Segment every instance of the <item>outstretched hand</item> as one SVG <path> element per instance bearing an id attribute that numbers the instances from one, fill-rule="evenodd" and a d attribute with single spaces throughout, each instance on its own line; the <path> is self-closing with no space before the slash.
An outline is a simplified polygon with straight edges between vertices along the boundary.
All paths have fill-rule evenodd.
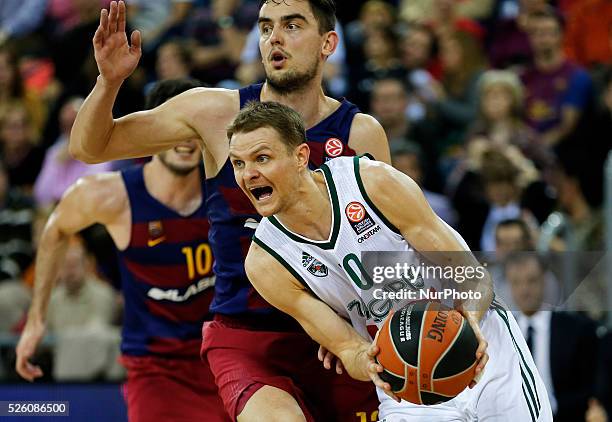
<path id="1" fill-rule="evenodd" d="M 95 33 L 93 40 L 95 58 L 101 77 L 106 83 L 115 85 L 120 83 L 132 74 L 135 69 L 142 54 L 141 45 L 141 33 L 136 30 L 132 32 L 130 39 L 131 47 L 128 43 L 126 31 L 126 6 L 124 1 L 111 1 L 110 10 L 102 9 L 100 16 L 100 24 Z"/>

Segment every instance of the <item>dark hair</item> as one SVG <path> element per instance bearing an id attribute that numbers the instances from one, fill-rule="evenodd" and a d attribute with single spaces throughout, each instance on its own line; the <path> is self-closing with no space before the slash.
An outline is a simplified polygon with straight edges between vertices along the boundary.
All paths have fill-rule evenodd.
<path id="1" fill-rule="evenodd" d="M 515 218 L 511 219 L 507 219 L 500 221 L 497 225 L 495 230 L 497 235 L 498 230 L 502 228 L 506 228 L 516 226 L 521 230 L 522 235 L 525 242 L 531 244 L 531 234 L 528 226 L 526 222 L 519 218 Z"/>
<path id="2" fill-rule="evenodd" d="M 510 183 L 515 184 L 519 175 L 519 171 L 508 157 L 502 152 L 495 149 L 491 149 L 483 154 L 482 161 L 482 166 L 480 172 L 482 179 L 485 183 Z"/>
<path id="3" fill-rule="evenodd" d="M 199 80 L 193 79 L 175 79 L 173 80 L 165 80 L 156 83 L 146 96 L 145 103 L 145 109 L 151 109 L 156 107 L 167 101 L 169 99 L 177 95 L 190 89 L 204 86 Z"/>
<path id="4" fill-rule="evenodd" d="M 236 133 L 246 133 L 251 132 L 263 127 L 267 127 L 273 129 L 280 135 L 280 139 L 285 145 L 288 152 L 301 144 L 306 142 L 306 135 L 303 121 L 300 115 L 292 109 L 286 106 L 276 102 L 261 102 L 251 101 L 241 110 L 227 129 L 227 138 L 231 141 L 232 136 Z"/>
<path id="5" fill-rule="evenodd" d="M 533 19 L 552 19 L 556 21 L 561 31 L 564 31 L 565 27 L 565 21 L 563 16 L 555 9 L 552 6 L 548 5 L 541 10 L 536 11 L 529 14 L 529 17 Z"/>
<path id="6" fill-rule="evenodd" d="M 174 38 L 165 42 L 158 47 L 158 52 L 162 47 L 172 46 L 176 47 L 178 55 L 181 61 L 189 68 L 191 67 L 193 62 L 192 53 L 192 49 L 188 42 L 182 39 L 178 38 Z"/>
<path id="7" fill-rule="evenodd" d="M 336 6 L 334 0 L 300 0 L 309 2 L 312 12 L 318 24 L 320 34 L 335 30 L 336 20 Z M 267 3 L 271 2 L 277 5 L 284 2 L 284 0 L 260 0 L 260 8 Z"/>

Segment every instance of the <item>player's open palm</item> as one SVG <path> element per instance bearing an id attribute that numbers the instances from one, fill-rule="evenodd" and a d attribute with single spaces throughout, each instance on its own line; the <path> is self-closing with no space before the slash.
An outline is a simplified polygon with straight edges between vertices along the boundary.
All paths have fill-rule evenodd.
<path id="1" fill-rule="evenodd" d="M 16 370 L 19 375 L 25 379 L 31 382 L 43 375 L 41 368 L 31 363 L 30 360 L 34 355 L 38 346 L 43 338 L 45 330 L 44 324 L 40 323 L 34 323 L 30 321 L 26 324 L 16 349 Z"/>
<path id="2" fill-rule="evenodd" d="M 113 84 L 118 84 L 131 75 L 137 65 L 141 55 L 141 35 L 139 31 L 132 32 L 129 45 L 126 32 L 126 7 L 123 1 L 112 1 L 110 5 L 110 12 L 105 9 L 101 10 L 100 22 L 93 39 L 95 59 L 101 76 L 107 82 Z"/>

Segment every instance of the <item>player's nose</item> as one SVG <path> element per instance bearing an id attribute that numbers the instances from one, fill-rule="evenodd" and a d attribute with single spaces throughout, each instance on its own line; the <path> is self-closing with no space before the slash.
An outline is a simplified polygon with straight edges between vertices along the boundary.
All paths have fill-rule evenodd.
<path id="1" fill-rule="evenodd" d="M 279 25 L 275 25 L 272 30 L 272 32 L 269 38 L 270 43 L 273 45 L 278 44 L 282 45 L 283 43 L 283 39 L 282 35 L 281 26 Z"/>

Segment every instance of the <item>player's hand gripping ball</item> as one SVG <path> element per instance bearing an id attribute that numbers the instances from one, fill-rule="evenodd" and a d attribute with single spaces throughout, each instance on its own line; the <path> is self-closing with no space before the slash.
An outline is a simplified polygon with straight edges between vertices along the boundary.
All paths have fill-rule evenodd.
<path id="1" fill-rule="evenodd" d="M 390 384 L 392 391 L 400 398 L 416 404 L 432 405 L 450 400 L 463 391 L 474 378 L 477 363 L 476 356 L 478 342 L 474 333 L 467 320 L 457 311 L 443 308 L 436 302 L 416 302 L 406 306 L 388 316 L 378 334 L 377 342 L 380 352 L 375 359 L 385 369 L 379 375 L 382 380 Z"/>

